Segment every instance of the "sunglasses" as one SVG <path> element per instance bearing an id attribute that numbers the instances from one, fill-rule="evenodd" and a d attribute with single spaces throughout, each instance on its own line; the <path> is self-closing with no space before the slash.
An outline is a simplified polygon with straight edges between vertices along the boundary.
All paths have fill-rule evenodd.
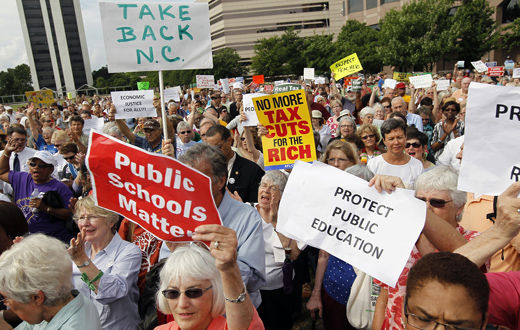
<path id="1" fill-rule="evenodd" d="M 221 97 L 217 97 L 213 96 L 210 98 L 213 100 L 218 99 Z"/>
<path id="2" fill-rule="evenodd" d="M 168 299 L 175 299 L 179 298 L 180 294 L 183 293 L 189 298 L 192 299 L 200 298 L 205 292 L 212 288 L 212 286 L 209 286 L 209 287 L 205 289 L 197 288 L 191 288 L 187 290 L 183 291 L 182 291 L 175 289 L 167 289 L 162 291 L 163 296 Z"/>
<path id="3" fill-rule="evenodd" d="M 191 132 L 191 130 L 187 130 L 189 131 L 182 131 L 178 133 L 180 134 L 190 134 Z"/>
<path id="4" fill-rule="evenodd" d="M 367 135 L 360 138 L 363 140 L 365 140 L 375 138 L 375 136 L 373 133 L 372 135 Z"/>
<path id="5" fill-rule="evenodd" d="M 407 143 L 405 144 L 405 148 L 409 148 L 411 146 L 415 147 L 413 148 L 417 148 L 421 147 L 421 144 L 416 142 L 412 143 Z"/>
<path id="6" fill-rule="evenodd" d="M 54 166 L 50 164 L 41 163 L 37 164 L 36 162 L 29 162 L 28 164 L 29 166 L 34 168 L 35 167 L 39 168 L 40 169 L 49 168 Z"/>
<path id="7" fill-rule="evenodd" d="M 67 157 L 62 157 L 66 160 L 71 160 L 75 158 L 75 155 L 74 155 Z"/>
<path id="8" fill-rule="evenodd" d="M 455 108 L 450 108 L 452 107 L 443 109 L 444 112 L 457 112 L 457 109 Z"/>
<path id="9" fill-rule="evenodd" d="M 152 128 L 145 128 L 143 129 L 145 133 L 150 133 L 154 131 L 156 129 Z"/>
<path id="10" fill-rule="evenodd" d="M 432 207 L 437 208 L 442 208 L 448 203 L 453 201 L 451 200 L 447 200 L 437 199 L 433 198 L 428 200 L 424 198 L 416 197 L 419 199 L 425 202 L 428 202 Z"/>

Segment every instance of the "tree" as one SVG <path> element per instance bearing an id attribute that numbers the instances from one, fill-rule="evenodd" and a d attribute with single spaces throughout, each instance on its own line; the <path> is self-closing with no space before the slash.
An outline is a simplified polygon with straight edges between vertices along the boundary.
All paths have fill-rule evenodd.
<path id="1" fill-rule="evenodd" d="M 199 70 L 197 74 L 213 74 L 216 79 L 243 76 L 246 72 L 245 66 L 240 62 L 241 58 L 235 49 L 231 48 L 224 48 L 217 51 L 213 54 L 213 69 Z"/>
<path id="2" fill-rule="evenodd" d="M 330 66 L 333 61 L 334 50 L 336 46 L 332 40 L 334 35 L 316 35 L 304 38 L 304 45 L 303 50 L 300 55 L 305 62 L 305 67 L 310 67 L 315 69 L 315 75 L 328 75 L 330 72 Z M 302 75 L 302 72 L 298 73 Z"/>
<path id="3" fill-rule="evenodd" d="M 27 91 L 33 90 L 32 83 L 32 78 L 30 72 L 30 67 L 26 64 L 21 64 L 13 68 L 9 68 L 5 71 L 0 72 L 0 95 L 16 95 L 25 93 Z"/>
<path id="4" fill-rule="evenodd" d="M 503 28 L 503 30 L 501 30 L 505 32 L 503 36 L 502 35 L 504 47 L 510 50 L 514 48 L 520 48 L 520 17 L 514 20 L 511 24 Z"/>
<path id="5" fill-rule="evenodd" d="M 380 71 L 382 65 L 380 57 L 377 52 L 378 40 L 379 34 L 377 30 L 369 27 L 364 23 L 354 20 L 348 20 L 342 28 L 334 45 L 335 50 L 334 55 L 329 64 L 329 65 L 353 53 L 356 53 L 365 71 L 373 73 Z"/>

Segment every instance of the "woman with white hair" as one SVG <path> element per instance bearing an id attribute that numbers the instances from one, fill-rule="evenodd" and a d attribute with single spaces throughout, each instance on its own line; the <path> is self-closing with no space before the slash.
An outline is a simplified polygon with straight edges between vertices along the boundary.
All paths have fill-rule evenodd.
<path id="1" fill-rule="evenodd" d="M 35 234 L 25 238 L 11 247 L 0 256 L 0 292 L 4 298 L 3 301 L 9 309 L 24 321 L 15 329 L 77 329 L 94 330 L 101 329 L 99 316 L 93 304 L 83 295 L 74 290 L 71 281 L 72 273 L 71 260 L 67 253 L 65 244 L 54 238 L 40 234 Z"/>
<path id="2" fill-rule="evenodd" d="M 196 228 L 192 239 L 210 242 L 210 250 L 193 243 L 175 248 L 164 265 L 160 273 L 160 285 L 157 294 L 157 304 L 161 312 L 174 317 L 174 321 L 154 328 L 159 330 L 176 329 L 192 329 L 196 330 L 213 329 L 265 329 L 246 291 L 237 262 L 237 240 L 235 231 L 229 228 L 217 225 L 203 225 Z"/>
<path id="3" fill-rule="evenodd" d="M 180 121 L 177 125 L 176 150 L 176 158 L 178 158 L 188 150 L 192 146 L 198 144 L 193 139 L 194 134 L 193 134 L 189 124 L 184 121 Z"/>
<path id="4" fill-rule="evenodd" d="M 368 107 L 365 107 L 360 111 L 359 116 L 361 118 L 362 124 L 372 124 L 374 119 L 375 113 L 375 109 L 371 107 L 367 106 Z"/>
<path id="5" fill-rule="evenodd" d="M 103 329 L 111 330 L 124 329 L 135 329 L 139 321 L 139 317 L 137 305 L 139 295 L 137 281 L 141 263 L 141 250 L 133 244 L 122 240 L 119 235 L 115 235 L 116 225 L 119 219 L 118 215 L 95 205 L 93 197 L 89 196 L 78 201 L 75 206 L 75 214 L 74 218 L 80 230 L 77 238 L 71 240 L 68 251 L 74 264 L 73 271 L 73 280 L 75 288 L 93 302 L 98 311 Z"/>

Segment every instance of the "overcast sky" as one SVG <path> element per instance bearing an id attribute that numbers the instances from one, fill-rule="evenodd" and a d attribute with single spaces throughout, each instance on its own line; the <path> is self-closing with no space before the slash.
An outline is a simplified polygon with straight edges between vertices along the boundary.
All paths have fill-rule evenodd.
<path id="1" fill-rule="evenodd" d="M 1 0 L 0 21 L 0 37 L 0 71 L 14 67 L 19 64 L 25 63 L 28 64 L 27 54 L 22 34 L 20 21 L 16 4 L 16 0 Z M 87 41 L 89 55 L 92 70 L 96 70 L 105 65 L 106 61 L 100 18 L 98 0 L 80 0 L 84 25 Z M 171 2 L 171 0 L 154 0 L 154 2 Z M 141 1 L 146 2 L 145 0 L 138 0 L 137 2 Z M 193 0 L 186 0 L 192 2 Z"/>

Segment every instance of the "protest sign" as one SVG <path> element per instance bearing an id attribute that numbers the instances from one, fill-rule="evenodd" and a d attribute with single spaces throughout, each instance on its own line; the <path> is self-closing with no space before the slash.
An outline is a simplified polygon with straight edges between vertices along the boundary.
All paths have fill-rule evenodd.
<path id="1" fill-rule="evenodd" d="M 512 86 L 500 86 L 476 83 L 471 83 L 469 87 L 465 124 L 464 147 L 464 152 L 459 176 L 458 189 L 465 191 L 489 195 L 497 195 L 501 193 L 512 183 L 520 180 L 520 147 L 517 138 L 520 127 L 520 88 Z"/>
<path id="2" fill-rule="evenodd" d="M 196 75 L 196 82 L 197 88 L 207 88 L 212 89 L 215 87 L 215 83 L 214 76 L 212 75 Z"/>
<path id="3" fill-rule="evenodd" d="M 487 75 L 491 77 L 495 76 L 495 77 L 499 76 L 503 76 L 504 74 L 504 67 L 502 66 L 497 66 L 493 67 L 489 67 L 487 70 Z"/>
<path id="4" fill-rule="evenodd" d="M 138 90 L 146 90 L 150 88 L 150 83 L 148 82 L 137 82 L 137 86 Z"/>
<path id="5" fill-rule="evenodd" d="M 336 62 L 329 67 L 334 74 L 334 78 L 337 80 L 349 75 L 363 70 L 362 66 L 360 62 L 356 53 L 354 53 Z"/>
<path id="6" fill-rule="evenodd" d="M 478 61 L 471 62 L 471 63 L 476 70 L 480 73 L 488 71 L 487 70 L 488 66 L 485 64 L 480 60 Z"/>
<path id="7" fill-rule="evenodd" d="M 497 66 L 497 62 L 487 62 L 484 64 L 488 67 L 493 67 Z"/>
<path id="8" fill-rule="evenodd" d="M 315 77 L 314 80 L 316 84 L 326 84 L 326 78 L 324 77 Z"/>
<path id="9" fill-rule="evenodd" d="M 260 93 L 251 93 L 247 94 L 243 94 L 243 106 L 244 112 L 247 117 L 246 121 L 242 122 L 242 126 L 257 126 L 259 122 L 258 119 L 254 106 L 252 99 L 258 97 L 265 96 L 268 94 Z"/>
<path id="10" fill-rule="evenodd" d="M 409 82 L 416 88 L 427 88 L 431 87 L 433 81 L 432 76 L 431 74 L 424 74 L 426 75 L 413 76 L 409 77 Z"/>
<path id="11" fill-rule="evenodd" d="M 91 130 L 95 130 L 99 132 L 102 132 L 104 125 L 104 119 L 102 118 L 90 118 L 92 119 L 88 119 L 84 120 L 84 124 L 82 132 L 86 135 L 89 135 Z"/>
<path id="12" fill-rule="evenodd" d="M 283 80 L 278 80 L 274 82 L 274 86 L 277 86 L 285 83 L 285 81 Z"/>
<path id="13" fill-rule="evenodd" d="M 315 72 L 314 68 L 304 68 L 303 75 L 304 80 L 313 80 L 314 78 Z"/>
<path id="14" fill-rule="evenodd" d="M 273 93 L 274 87 L 274 85 L 270 84 L 266 84 L 268 85 L 264 85 L 264 92 L 269 93 Z"/>
<path id="15" fill-rule="evenodd" d="M 263 84 L 264 82 L 264 75 L 254 75 L 252 78 L 253 83 L 258 84 Z"/>
<path id="16" fill-rule="evenodd" d="M 222 87 L 222 90 L 224 94 L 229 94 L 230 92 L 230 84 L 229 79 L 225 78 L 226 79 L 220 79 L 220 83 Z"/>
<path id="17" fill-rule="evenodd" d="M 167 103 L 168 102 L 172 100 L 176 102 L 180 102 L 180 98 L 179 87 L 174 87 L 172 88 L 168 88 L 164 89 L 164 99 Z"/>
<path id="18" fill-rule="evenodd" d="M 450 81 L 446 79 L 438 79 L 440 80 L 436 80 L 437 90 L 437 91 L 441 91 L 448 90 L 448 89 L 450 86 Z"/>
<path id="19" fill-rule="evenodd" d="M 520 78 L 520 68 L 514 68 L 513 71 L 513 78 Z"/>
<path id="20" fill-rule="evenodd" d="M 213 68 L 211 45 L 208 3 L 184 2 L 158 3 L 134 1 L 122 3 L 108 2 L 99 2 L 104 41 L 109 72 L 127 72 Z"/>
<path id="21" fill-rule="evenodd" d="M 37 91 L 31 91 L 25 92 L 25 96 L 27 97 L 27 101 L 29 102 L 33 102 L 37 107 L 49 106 L 53 103 L 56 102 L 53 94 L 52 90 L 41 90 Z"/>
<path id="22" fill-rule="evenodd" d="M 515 65 L 515 62 L 514 61 L 510 59 L 506 59 L 504 62 L 504 66 L 506 70 L 513 70 Z"/>
<path id="23" fill-rule="evenodd" d="M 409 81 L 409 77 L 413 75 L 412 73 L 398 72 L 394 72 L 392 78 L 397 81 L 400 82 L 405 82 L 405 83 Z"/>
<path id="24" fill-rule="evenodd" d="M 397 83 L 397 81 L 393 79 L 385 79 L 384 83 L 383 88 L 386 88 L 395 89 L 395 87 Z"/>
<path id="25" fill-rule="evenodd" d="M 90 137 L 90 142 L 86 161 L 91 174 L 93 193 L 97 205 L 126 217 L 161 240 L 178 242 L 191 240 L 191 235 L 197 226 L 205 224 L 222 224 L 212 195 L 210 178 L 172 158 L 160 154 L 147 152 L 137 147 L 120 141 L 109 136 L 93 132 Z"/>
<path id="26" fill-rule="evenodd" d="M 465 64 L 465 61 L 461 60 L 459 61 L 457 61 L 457 67 L 460 68 L 464 68 Z"/>
<path id="27" fill-rule="evenodd" d="M 290 91 L 298 90 L 303 88 L 302 86 L 298 84 L 284 83 L 283 84 L 275 85 L 273 91 L 275 94 L 278 93 L 284 93 Z"/>
<path id="28" fill-rule="evenodd" d="M 305 91 L 301 88 L 300 90 L 254 98 L 253 103 L 259 122 L 267 129 L 269 133 L 262 137 L 265 170 L 283 169 L 292 168 L 295 160 L 301 160 L 307 162 L 311 162 L 316 160 L 316 152 L 309 110 L 307 104 Z"/>
<path id="29" fill-rule="evenodd" d="M 111 96 L 114 107 L 115 106 L 116 110 L 115 119 L 122 119 L 144 117 L 157 117 L 156 109 L 153 104 L 153 100 L 154 94 L 152 90 L 143 90 L 141 91 L 133 91 L 111 92 Z"/>
<path id="30" fill-rule="evenodd" d="M 392 287 L 395 285 L 423 228 L 426 214 L 426 204 L 415 198 L 412 190 L 398 189 L 391 194 L 377 192 L 375 188 L 368 186 L 368 182 L 355 176 L 331 166 L 320 163 L 309 164 L 297 162 L 290 175 L 280 203 L 276 230 L 287 236 L 323 250 L 343 260 Z"/>
<path id="31" fill-rule="evenodd" d="M 355 92 L 361 92 L 362 90 L 363 80 L 361 78 L 357 78 L 359 79 L 352 80 L 352 91 Z"/>

